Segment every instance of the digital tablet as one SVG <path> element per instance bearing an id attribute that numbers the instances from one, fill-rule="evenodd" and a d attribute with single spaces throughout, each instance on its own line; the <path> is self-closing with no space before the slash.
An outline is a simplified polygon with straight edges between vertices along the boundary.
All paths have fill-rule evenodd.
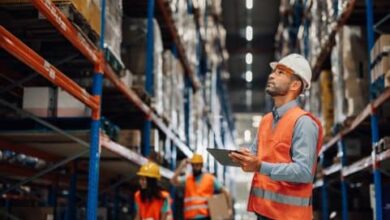
<path id="1" fill-rule="evenodd" d="M 233 162 L 232 159 L 227 155 L 232 152 L 237 152 L 237 150 L 229 149 L 223 149 L 207 148 L 207 151 L 221 164 L 225 166 L 233 166 L 240 167 L 239 163 Z"/>

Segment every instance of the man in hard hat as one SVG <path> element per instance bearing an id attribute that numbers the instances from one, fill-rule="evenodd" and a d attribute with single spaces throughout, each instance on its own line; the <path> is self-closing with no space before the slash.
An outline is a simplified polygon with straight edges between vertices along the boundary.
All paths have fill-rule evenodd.
<path id="1" fill-rule="evenodd" d="M 185 193 L 184 200 L 184 215 L 185 219 L 190 219 L 203 220 L 210 219 L 210 215 L 208 206 L 207 201 L 213 194 L 218 193 L 223 193 L 227 199 L 228 207 L 230 207 L 229 214 L 232 215 L 232 205 L 229 192 L 224 188 L 221 184 L 212 174 L 202 171 L 203 165 L 203 157 L 199 154 L 194 154 L 190 160 L 186 159 L 182 161 L 176 170 L 173 177 L 171 179 L 171 183 L 176 186 L 184 186 Z M 186 176 L 188 177 L 179 178 L 179 176 L 186 167 L 187 163 L 191 163 L 192 169 L 192 175 Z"/>
<path id="2" fill-rule="evenodd" d="M 172 213 L 170 207 L 170 197 L 168 192 L 164 191 L 158 183 L 160 177 L 160 169 L 158 165 L 152 162 L 148 162 L 142 166 L 137 174 L 139 177 L 139 181 L 141 189 L 135 193 L 135 200 L 136 220 L 168 220 L 172 219 Z"/>
<path id="3" fill-rule="evenodd" d="M 259 219 L 312 220 L 312 184 L 315 172 L 317 158 L 322 142 L 323 133 L 321 124 L 312 114 L 301 109 L 298 105 L 297 98 L 304 91 L 310 88 L 312 74 L 310 66 L 306 59 L 302 56 L 297 54 L 290 54 L 279 61 L 270 63 L 272 69 L 266 87 L 266 91 L 273 99 L 275 105 L 271 113 L 266 114 L 260 123 L 257 136 L 252 149 L 241 149 L 237 152 L 229 155 L 232 159 L 240 164 L 242 169 L 247 172 L 255 172 L 252 183 L 248 206 L 248 211 L 254 212 Z"/>

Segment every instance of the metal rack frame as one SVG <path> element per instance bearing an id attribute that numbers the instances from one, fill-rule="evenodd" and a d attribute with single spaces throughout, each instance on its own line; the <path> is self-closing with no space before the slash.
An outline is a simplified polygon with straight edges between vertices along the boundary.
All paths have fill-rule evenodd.
<path id="1" fill-rule="evenodd" d="M 373 182 L 375 186 L 375 197 L 376 219 L 383 220 L 382 203 L 382 186 L 381 173 L 379 165 L 382 161 L 390 159 L 390 149 L 380 153 L 376 152 L 375 147 L 379 140 L 378 117 L 377 119 L 376 110 L 387 101 L 390 99 L 390 90 L 389 88 L 382 92 L 378 97 L 374 99 L 373 94 L 373 88 L 370 83 L 370 88 L 369 103 L 365 108 L 353 121 L 349 126 L 340 131 L 332 138 L 328 142 L 324 144 L 320 152 L 320 158 L 331 148 L 338 146 L 338 152 L 342 154 L 341 161 L 323 170 L 324 177 L 315 181 L 314 188 L 321 188 L 322 219 L 329 219 L 328 194 L 327 190 L 329 182 L 324 178 L 336 173 L 340 175 L 340 188 L 342 199 L 342 220 L 348 220 L 348 191 L 346 177 L 361 171 L 371 168 L 373 172 Z M 370 116 L 371 134 L 371 142 L 372 152 L 370 156 L 361 159 L 347 166 L 345 150 L 343 139 Z M 374 44 L 373 0 L 365 0 L 366 6 L 366 11 L 368 50 L 369 55 Z M 344 25 L 349 16 L 352 12 L 355 0 L 349 2 L 349 8 L 337 23 L 338 27 L 333 30 L 331 34 L 335 35 L 338 30 Z M 321 59 L 320 55 L 314 67 L 314 73 L 319 72 L 325 58 Z M 328 46 L 320 52 L 326 57 L 332 46 L 330 40 Z M 371 72 L 371 64 L 368 71 Z M 318 73 L 314 78 L 318 78 Z M 323 163 L 322 159 L 319 163 Z M 371 59 L 369 63 L 373 62 Z"/>

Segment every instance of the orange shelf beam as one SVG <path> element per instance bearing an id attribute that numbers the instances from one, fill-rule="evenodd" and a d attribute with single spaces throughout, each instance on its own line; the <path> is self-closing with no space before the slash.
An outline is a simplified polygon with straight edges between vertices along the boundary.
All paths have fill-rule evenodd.
<path id="1" fill-rule="evenodd" d="M 98 51 L 94 47 L 94 46 L 87 42 L 81 34 L 73 25 L 68 19 L 55 5 L 52 1 L 42 0 L 32 0 L 33 5 L 39 10 L 39 12 L 43 14 L 62 35 L 70 41 L 72 45 L 78 49 L 88 60 L 94 64 L 96 64 L 99 62 Z"/>
<path id="2" fill-rule="evenodd" d="M 336 144 L 336 142 L 340 140 L 343 136 L 345 136 L 355 129 L 359 125 L 372 114 L 372 110 L 374 110 L 378 108 L 388 100 L 390 99 L 390 88 L 387 88 L 382 94 L 366 106 L 364 110 L 355 118 L 349 127 L 345 128 L 341 131 L 329 141 L 325 144 L 323 146 L 320 152 L 320 154 L 324 153 L 327 150 Z"/>
<path id="3" fill-rule="evenodd" d="M 5 29 L 3 26 L 0 26 L 0 46 L 3 48 L 19 60 L 56 85 L 63 89 L 93 110 L 99 109 L 99 101 L 83 89 L 59 70 L 44 59 Z"/>

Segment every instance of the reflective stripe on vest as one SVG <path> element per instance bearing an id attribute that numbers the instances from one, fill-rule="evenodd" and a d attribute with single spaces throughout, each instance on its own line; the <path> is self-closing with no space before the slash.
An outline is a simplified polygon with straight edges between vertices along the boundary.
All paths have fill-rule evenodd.
<path id="1" fill-rule="evenodd" d="M 293 196 L 290 196 L 277 193 L 271 191 L 267 191 L 259 188 L 254 188 L 251 190 L 251 194 L 257 197 L 264 199 L 271 200 L 276 202 L 285 204 L 289 205 L 304 206 L 310 206 L 311 204 L 311 198 L 305 198 Z"/>
<path id="2" fill-rule="evenodd" d="M 189 206 L 186 206 L 184 209 L 184 211 L 189 211 L 197 209 L 208 209 L 208 205 L 193 205 Z"/>
<path id="3" fill-rule="evenodd" d="M 184 209 L 185 219 L 190 219 L 194 218 L 199 215 L 207 217 L 210 215 L 207 203 L 207 199 L 213 195 L 214 191 L 214 176 L 208 173 L 203 173 L 201 177 L 200 182 L 196 182 L 195 177 L 191 175 L 187 177 L 185 187 Z"/>
<path id="4" fill-rule="evenodd" d="M 206 202 L 207 200 L 207 198 L 194 196 L 193 197 L 189 197 L 184 199 L 184 202 L 189 202 L 193 201 Z"/>

